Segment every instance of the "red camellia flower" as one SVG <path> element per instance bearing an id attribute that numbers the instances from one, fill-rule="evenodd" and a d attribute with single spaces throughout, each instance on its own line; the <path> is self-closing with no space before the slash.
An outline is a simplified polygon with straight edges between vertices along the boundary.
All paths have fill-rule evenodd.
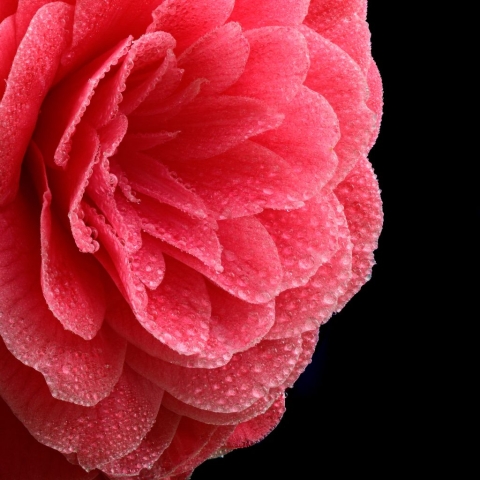
<path id="1" fill-rule="evenodd" d="M 382 106 L 380 77 L 372 59 L 364 0 L 0 0 L 0 478 L 13 480 L 186 479 L 202 461 L 259 441 L 278 424 L 284 410 L 284 394 L 308 364 L 317 341 L 319 326 L 350 299 L 369 277 L 382 220 L 378 185 L 366 156 L 377 136 Z"/>

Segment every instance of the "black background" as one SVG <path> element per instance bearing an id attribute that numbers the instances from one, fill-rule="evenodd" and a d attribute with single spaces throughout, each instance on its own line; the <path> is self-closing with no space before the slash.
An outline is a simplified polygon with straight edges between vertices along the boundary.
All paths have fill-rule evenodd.
<path id="1" fill-rule="evenodd" d="M 293 478 L 300 479 L 329 477 L 337 478 L 346 470 L 367 474 L 386 475 L 401 468 L 414 457 L 422 455 L 421 438 L 424 430 L 420 416 L 414 430 L 409 431 L 411 406 L 419 402 L 416 392 L 419 375 L 410 376 L 411 361 L 416 354 L 415 332 L 419 315 L 415 313 L 415 294 L 422 280 L 422 270 L 415 269 L 412 252 L 419 243 L 421 224 L 416 234 L 409 233 L 418 219 L 411 213 L 421 178 L 413 176 L 411 170 L 415 155 L 411 149 L 417 134 L 418 115 L 411 110 L 411 93 L 416 72 L 409 50 L 414 27 L 400 7 L 407 5 L 381 0 L 369 0 L 368 19 L 372 35 L 372 51 L 384 81 L 384 113 L 380 135 L 369 156 L 379 180 L 384 206 L 384 227 L 375 256 L 377 264 L 374 268 L 372 278 L 342 311 L 321 328 L 320 339 L 312 363 L 289 392 L 286 402 L 287 411 L 279 425 L 265 440 L 249 448 L 231 452 L 223 458 L 207 461 L 195 471 L 192 480 Z"/>

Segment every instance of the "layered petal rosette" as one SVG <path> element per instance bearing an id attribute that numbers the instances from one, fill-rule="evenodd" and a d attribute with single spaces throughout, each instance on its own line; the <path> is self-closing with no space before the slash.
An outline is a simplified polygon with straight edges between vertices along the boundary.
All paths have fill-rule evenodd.
<path id="1" fill-rule="evenodd" d="M 381 203 L 376 178 L 366 157 L 378 133 L 382 105 L 381 80 L 371 55 L 365 0 L 1 0 L 0 11 L 0 338 L 1 477 L 15 480 L 186 479 L 202 461 L 258 441 L 274 428 L 284 412 L 284 394 L 311 360 L 320 325 L 343 306 L 369 277 L 382 221 Z"/>

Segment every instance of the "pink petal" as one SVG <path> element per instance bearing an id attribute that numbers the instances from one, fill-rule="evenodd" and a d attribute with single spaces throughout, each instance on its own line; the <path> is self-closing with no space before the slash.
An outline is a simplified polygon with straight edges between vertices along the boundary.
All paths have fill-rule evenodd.
<path id="1" fill-rule="evenodd" d="M 223 272 L 220 272 L 208 267 L 197 259 L 166 244 L 162 247 L 164 252 L 201 273 L 228 292 L 244 301 L 257 304 L 266 303 L 278 294 L 283 274 L 274 242 L 262 224 L 254 217 L 244 217 L 235 219 L 219 221 L 218 237 L 223 248 L 222 259 Z"/>
<path id="2" fill-rule="evenodd" d="M 181 354 L 188 355 L 200 352 L 208 339 L 211 310 L 211 306 L 203 276 L 186 266 L 172 259 L 167 257 L 165 278 L 158 288 L 148 293 L 148 305 L 145 313 L 137 312 L 137 317 L 144 328 L 156 338 Z"/>
<path id="3" fill-rule="evenodd" d="M 158 4 L 158 0 L 136 0 L 134 9 L 130 0 L 107 0 L 100 2 L 93 2 L 89 0 L 76 0 L 73 30 L 73 40 L 69 50 L 62 58 L 62 69 L 59 77 L 63 77 L 81 64 L 87 62 L 116 45 L 119 41 L 126 38 L 130 35 L 135 39 L 144 33 L 152 18 L 152 12 Z"/>
<path id="4" fill-rule="evenodd" d="M 137 448 L 154 424 L 161 402 L 163 391 L 126 367 L 115 388 L 111 394 L 94 407 L 85 407 L 57 400 L 52 397 L 40 374 L 14 359 L 0 341 L 0 394 L 15 414 L 38 441 L 65 454 L 76 453 L 79 464 L 87 471 L 124 456 Z"/>
<path id="5" fill-rule="evenodd" d="M 290 164 L 297 176 L 298 188 L 302 195 L 302 200 L 306 200 L 319 193 L 334 173 L 337 166 L 337 158 L 333 150 L 340 137 L 340 132 L 336 113 L 324 98 L 319 94 L 305 87 L 301 87 L 297 95 L 290 104 L 283 109 L 285 120 L 279 128 L 257 136 L 254 140 L 282 157 Z"/>
<path id="6" fill-rule="evenodd" d="M 245 71 L 236 84 L 231 87 L 226 94 L 258 98 L 273 106 L 290 102 L 296 95 L 306 77 L 309 66 L 309 57 L 307 45 L 304 37 L 297 29 L 285 27 L 266 27 L 244 32 L 250 46 L 250 53 Z"/>
<path id="7" fill-rule="evenodd" d="M 137 478 L 140 480 L 147 480 L 168 479 L 171 472 L 180 465 L 184 464 L 198 454 L 208 444 L 219 427 L 213 425 L 209 425 L 184 417 L 183 416 L 178 427 L 174 438 L 169 446 L 151 470 L 143 470 Z"/>
<path id="8" fill-rule="evenodd" d="M 0 50 L 0 101 L 2 100 L 7 84 L 7 80 L 17 49 L 17 44 L 15 38 L 15 16 L 11 15 L 0 22 L 0 44 L 2 47 Z"/>
<path id="9" fill-rule="evenodd" d="M 25 427 L 16 417 L 0 397 L 0 456 L 1 474 L 6 479 L 41 480 L 93 480 L 99 472 L 86 473 L 83 469 L 68 462 L 63 455 L 55 450 L 45 446 L 33 438 Z"/>
<path id="10" fill-rule="evenodd" d="M 197 99 L 184 108 L 180 114 L 168 121 L 168 130 L 173 131 L 182 131 L 174 140 L 154 149 L 154 153 L 158 158 L 175 159 L 183 161 L 190 159 L 200 160 L 220 154 L 237 145 L 248 138 L 266 131 L 277 128 L 283 120 L 283 116 L 262 102 L 251 98 L 222 96 Z"/>
<path id="11" fill-rule="evenodd" d="M 182 82 L 187 84 L 198 78 L 205 78 L 208 82 L 202 89 L 203 95 L 208 95 L 221 93 L 236 82 L 243 72 L 249 55 L 249 43 L 243 34 L 240 25 L 236 23 L 228 23 L 205 35 L 185 51 L 178 59 L 178 66 L 185 70 Z"/>
<path id="12" fill-rule="evenodd" d="M 172 95 L 160 95 L 163 88 L 163 82 L 159 82 L 160 89 L 156 88 L 141 106 L 130 115 L 130 129 L 132 133 L 154 133 L 166 130 L 170 130 L 175 134 L 171 141 L 182 131 L 178 129 L 178 125 L 170 124 L 169 120 L 178 115 L 186 106 L 191 104 L 198 96 L 203 88 L 207 83 L 206 79 L 200 78 L 192 82 L 184 88 L 178 88 Z M 181 76 L 172 73 L 173 80 L 181 80 Z M 184 75 L 182 70 L 177 70 L 180 72 Z"/>
<path id="13" fill-rule="evenodd" d="M 165 261 L 160 248 L 156 239 L 145 233 L 142 237 L 142 247 L 132 255 L 132 269 L 145 286 L 151 290 L 155 290 L 161 283 L 165 274 Z"/>
<path id="14" fill-rule="evenodd" d="M 292 387 L 294 383 L 298 378 L 304 371 L 307 366 L 311 363 L 312 356 L 314 352 L 318 342 L 318 329 L 313 331 L 303 332 L 301 336 L 302 344 L 302 351 L 300 355 L 294 368 L 282 386 L 284 391 L 288 388 Z"/>
<path id="15" fill-rule="evenodd" d="M 333 201 L 333 195 L 324 197 L 318 196 L 309 200 L 303 208 L 287 212 L 280 210 L 266 210 L 257 216 L 273 239 L 276 245 L 282 265 L 284 274 L 282 282 L 282 291 L 306 284 L 322 264 L 326 263 L 337 249 L 337 240 L 338 230 L 335 207 L 338 203 Z"/>
<path id="16" fill-rule="evenodd" d="M 307 17 L 305 19 L 305 24 L 319 32 L 334 26 L 345 18 L 349 17 L 358 12 L 361 19 L 364 19 L 366 0 L 311 0 Z"/>
<path id="17" fill-rule="evenodd" d="M 270 392 L 268 391 L 280 385 L 288 378 L 294 367 L 301 352 L 301 339 L 297 337 L 286 340 L 279 340 L 273 341 L 265 340 L 246 351 L 234 355 L 228 364 L 217 369 L 190 369 L 167 363 L 149 356 L 141 351 L 130 349 L 127 356 L 128 362 L 134 369 L 158 385 L 179 400 L 197 408 L 223 413 L 238 412 L 246 409 Z"/>
<path id="18" fill-rule="evenodd" d="M 334 176 L 329 183 L 329 188 L 334 188 L 346 175 L 356 162 L 360 156 L 367 153 L 371 136 L 375 126 L 375 116 L 366 104 L 368 97 L 368 86 L 365 77 L 356 63 L 340 48 L 308 28 L 303 26 L 301 30 L 307 40 L 310 52 L 311 66 L 305 83 L 308 87 L 324 96 L 332 106 L 339 120 L 341 137 L 335 149 L 339 162 Z"/>
<path id="19" fill-rule="evenodd" d="M 367 107 L 376 114 L 375 122 L 375 126 L 370 139 L 370 147 L 373 146 L 377 138 L 379 132 L 383 108 L 383 95 L 382 80 L 376 64 L 372 59 L 368 72 L 367 79 L 370 95 L 367 102 Z"/>
<path id="20" fill-rule="evenodd" d="M 262 414 L 257 416 L 249 421 L 238 424 L 226 443 L 224 447 L 228 451 L 240 448 L 244 448 L 254 444 L 260 441 L 270 433 L 277 425 L 285 412 L 285 395 L 282 393 L 272 405 Z"/>
<path id="21" fill-rule="evenodd" d="M 191 185 L 207 206 L 210 212 L 215 214 L 217 219 L 226 219 L 247 216 L 261 212 L 263 208 L 284 209 L 300 208 L 303 204 L 302 188 L 299 183 L 294 167 L 270 150 L 254 142 L 247 140 L 223 154 L 197 162 L 182 163 L 174 162 L 169 163 L 170 168 L 176 171 L 181 179 Z"/>
<path id="22" fill-rule="evenodd" d="M 274 26 L 279 25 L 292 26 L 301 24 L 307 14 L 310 0 L 263 0 L 260 2 L 253 0 L 236 0 L 234 9 L 230 20 L 236 21 L 240 22 L 245 29 L 256 28 L 270 25 Z"/>
<path id="23" fill-rule="evenodd" d="M 45 168 L 41 154 L 33 143 L 28 153 L 29 164 L 33 177 L 39 184 L 39 193 L 43 198 L 43 205 L 40 220 L 41 255 L 41 283 L 44 296 L 49 308 L 66 329 L 71 331 L 86 340 L 91 340 L 101 328 L 106 308 L 105 296 L 102 281 L 102 274 L 94 260 L 81 254 L 76 247 L 71 236 L 62 226 L 56 214 L 52 214 L 51 207 L 52 196 L 47 184 Z"/>
<path id="24" fill-rule="evenodd" d="M 145 232 L 197 258 L 207 266 L 218 271 L 221 267 L 220 259 L 221 253 L 221 248 L 215 227 L 210 221 L 193 217 L 169 205 L 156 202 L 148 197 L 141 196 L 141 202 L 137 207 L 137 212 L 142 222 L 142 227 Z"/>
<path id="25" fill-rule="evenodd" d="M 160 202 L 176 208 L 190 215 L 204 220 L 210 214 L 201 198 L 185 186 L 185 184 L 176 179 L 165 165 L 159 161 L 141 153 L 126 152 L 116 157 L 125 173 L 132 188 L 136 191 L 146 195 Z"/>
<path id="26" fill-rule="evenodd" d="M 137 449 L 125 456 L 119 459 L 102 466 L 101 469 L 105 473 L 116 476 L 125 475 L 131 476 L 139 474 L 142 469 L 150 469 L 159 458 L 172 441 L 177 431 L 181 418 L 180 416 L 162 407 L 161 407 L 154 425 L 143 440 Z"/>
<path id="27" fill-rule="evenodd" d="M 337 188 L 335 192 L 340 202 L 344 205 L 345 213 L 353 244 L 352 273 L 352 278 L 348 286 L 348 290 L 339 299 L 337 309 L 340 310 L 371 276 L 371 271 L 374 263 L 373 251 L 376 249 L 383 222 L 382 206 L 377 179 L 368 160 L 364 157 L 360 159 L 345 179 Z"/>
<path id="28" fill-rule="evenodd" d="M 304 286 L 283 291 L 276 299 L 276 317 L 275 324 L 265 337 L 272 339 L 286 338 L 299 335 L 307 331 L 316 331 L 322 323 L 326 322 L 337 308 L 337 300 L 346 290 L 351 277 L 352 259 L 352 244 L 343 209 L 334 196 L 330 195 L 332 202 L 335 207 L 335 213 L 338 231 L 338 249 L 335 254 L 327 263 L 323 264 Z"/>
<path id="29" fill-rule="evenodd" d="M 269 390 L 264 396 L 259 399 L 249 407 L 238 412 L 231 412 L 227 413 L 219 412 L 198 408 L 181 401 L 166 392 L 163 398 L 163 405 L 167 408 L 178 414 L 206 423 L 216 425 L 236 425 L 240 423 L 248 421 L 265 412 L 273 403 L 278 396 L 283 393 L 284 389 L 277 387 Z"/>
<path id="30" fill-rule="evenodd" d="M 219 288 L 211 284 L 207 284 L 212 307 L 210 325 L 209 338 L 203 350 L 188 361 L 186 365 L 204 368 L 218 367 L 227 363 L 235 353 L 247 350 L 260 341 L 273 325 L 275 314 L 274 300 L 264 304 L 252 304 L 242 301 Z"/>
<path id="31" fill-rule="evenodd" d="M 184 473 L 188 474 L 192 473 L 195 468 L 205 461 L 216 456 L 219 456 L 223 446 L 232 433 L 235 427 L 233 426 L 218 426 L 207 443 L 197 454 L 175 468 L 170 474 L 176 477 Z M 184 478 L 188 479 L 188 476 Z"/>
<path id="32" fill-rule="evenodd" d="M 38 10 L 45 5 L 52 2 L 50 0 L 18 0 L 18 6 L 16 10 L 15 18 L 16 26 L 16 41 L 17 45 L 21 42 L 33 18 Z"/>
<path id="33" fill-rule="evenodd" d="M 42 293 L 40 284 L 40 251 L 38 226 L 32 210 L 36 211 L 36 206 L 23 200 L 24 195 L 19 194 L 16 201 L 6 208 L 2 209 L 0 215 L 1 241 L 0 250 L 4 253 L 0 259 L 0 303 L 3 315 L 0 319 L 0 332 L 9 350 L 23 363 L 33 367 L 44 375 L 49 387 L 56 398 L 84 405 L 94 405 L 111 392 L 122 371 L 126 343 L 107 327 L 103 327 L 92 340 L 86 341 L 74 334 L 65 330 L 48 308 Z"/>
<path id="34" fill-rule="evenodd" d="M 64 26 L 71 23 L 73 11 L 71 6 L 61 2 L 54 2 L 46 5 L 39 10 L 32 21 L 28 32 L 20 44 L 7 80 L 7 86 L 0 104 L 0 155 L 2 162 L 0 169 L 0 203 L 7 202 L 15 196 L 18 186 L 22 160 L 36 124 L 40 107 L 52 83 L 60 60 L 60 56 L 69 40 L 69 29 Z M 38 59 L 34 62 L 29 61 L 33 54 Z"/>
<path id="35" fill-rule="evenodd" d="M 345 18 L 326 31 L 321 31 L 323 36 L 339 47 L 353 59 L 360 68 L 363 74 L 367 75 L 370 64 L 372 61 L 371 55 L 370 34 L 369 27 L 366 21 L 357 15 L 353 15 Z"/>
<path id="36" fill-rule="evenodd" d="M 170 51 L 168 51 L 165 60 L 165 71 L 162 77 L 155 86 L 155 88 L 150 92 L 145 100 L 133 113 L 133 115 L 153 115 L 159 108 L 161 112 L 163 108 L 163 102 L 176 92 L 181 82 L 183 75 L 183 70 L 177 68 L 177 60 L 174 54 Z"/>
<path id="37" fill-rule="evenodd" d="M 280 386 L 275 388 L 271 388 L 268 392 L 249 407 L 238 412 L 230 412 L 226 413 L 220 412 L 214 412 L 211 410 L 198 408 L 181 401 L 166 392 L 163 398 L 163 405 L 179 415 L 183 415 L 196 420 L 214 425 L 238 425 L 239 423 L 246 422 L 265 412 L 273 403 L 278 396 L 282 394 L 284 390 Z"/>
<path id="38" fill-rule="evenodd" d="M 71 160 L 65 170 L 52 169 L 48 171 L 49 175 L 49 181 L 55 204 L 64 217 L 68 216 L 72 235 L 79 250 L 85 253 L 92 253 L 99 249 L 99 244 L 94 238 L 94 233 L 91 228 L 86 225 L 84 219 L 84 213 L 82 209 L 82 200 L 89 180 L 93 172 L 93 166 L 99 159 L 100 140 L 97 131 L 85 124 L 80 124 L 74 139 Z"/>
<path id="39" fill-rule="evenodd" d="M 203 35 L 217 27 L 223 25 L 229 16 L 233 8 L 234 0 L 196 0 L 194 3 L 189 0 L 165 0 L 153 13 L 154 23 L 149 27 L 148 31 L 162 31 L 170 33 L 177 41 L 177 52 L 181 52 L 188 46 L 192 44 Z"/>
<path id="40" fill-rule="evenodd" d="M 44 155 L 47 164 L 65 166 L 69 159 L 75 132 L 101 81 L 110 70 L 114 66 L 125 56 L 131 43 L 131 37 L 121 41 L 114 49 L 90 63 L 77 72 L 71 81 L 62 83 L 50 93 L 42 107 L 35 134 L 35 140 Z M 102 116 L 106 116 L 106 119 L 90 121 L 94 125 L 108 122 L 116 106 L 115 99 L 110 99 L 102 96 L 101 100 L 102 106 Z M 112 93 L 116 96 L 117 92 L 112 89 Z M 73 150 L 72 155 L 76 154 Z"/>
<path id="41" fill-rule="evenodd" d="M 133 111 L 142 103 L 161 81 L 168 69 L 171 68 L 172 59 L 166 56 L 173 56 L 172 50 L 176 43 L 174 38 L 170 35 L 164 32 L 156 32 L 143 35 L 138 40 L 134 41 L 131 49 L 126 58 L 126 62 L 133 62 L 133 68 L 129 75 L 123 95 L 123 99 L 120 107 L 122 112 L 127 115 Z"/>

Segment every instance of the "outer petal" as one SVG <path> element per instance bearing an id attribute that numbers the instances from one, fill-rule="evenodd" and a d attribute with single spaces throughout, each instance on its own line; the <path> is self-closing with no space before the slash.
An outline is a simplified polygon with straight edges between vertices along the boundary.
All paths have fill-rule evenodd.
<path id="1" fill-rule="evenodd" d="M 262 414 L 257 416 L 249 421 L 238 424 L 223 448 L 227 451 L 239 448 L 244 448 L 260 441 L 265 437 L 277 426 L 285 411 L 285 395 L 283 392 L 272 405 Z"/>
<path id="2" fill-rule="evenodd" d="M 360 18 L 365 18 L 366 8 L 367 0 L 311 0 L 308 14 L 305 20 L 305 24 L 306 24 L 318 32 L 320 32 L 335 25 L 340 22 L 345 18 L 357 13 L 359 14 Z"/>
<path id="3" fill-rule="evenodd" d="M 264 210 L 258 217 L 273 239 L 277 247 L 282 265 L 283 272 L 282 291 L 303 285 L 313 276 L 320 266 L 328 261 L 337 248 L 337 240 L 338 230 L 335 207 L 337 203 L 332 196 L 318 196 L 309 200 L 303 208 L 288 212 L 281 210 Z"/>
<path id="4" fill-rule="evenodd" d="M 26 480 L 78 480 L 93 480 L 99 472 L 85 472 L 81 467 L 75 466 L 68 462 L 62 454 L 38 442 L 12 412 L 0 397 L 0 474 L 2 478 L 13 480 L 19 479 Z"/>
<path id="5" fill-rule="evenodd" d="M 162 407 L 159 412 L 154 426 L 148 433 L 138 448 L 124 457 L 109 463 L 101 467 L 102 471 L 115 477 L 125 475 L 132 476 L 140 473 L 141 469 L 151 469 L 154 464 L 173 440 L 182 417 Z"/>
<path id="6" fill-rule="evenodd" d="M 334 176 L 329 183 L 329 189 L 334 188 L 344 178 L 360 157 L 368 152 L 370 139 L 375 127 L 375 115 L 366 105 L 369 94 L 366 78 L 356 63 L 340 48 L 325 38 L 306 27 L 302 27 L 301 30 L 307 40 L 310 52 L 311 66 L 305 83 L 308 87 L 324 96 L 333 108 L 339 120 L 341 135 L 340 139 L 335 149 L 339 162 Z"/>
<path id="7" fill-rule="evenodd" d="M 65 454 L 75 454 L 79 464 L 86 470 L 90 470 L 127 454 L 136 448 L 154 424 L 160 405 L 163 391 L 133 372 L 127 367 L 111 395 L 94 407 L 85 407 L 57 400 L 52 397 L 41 375 L 34 370 L 23 365 L 12 356 L 0 341 L 0 394 L 16 415 L 38 441 Z"/>
<path id="8" fill-rule="evenodd" d="M 339 300 L 337 310 L 340 310 L 371 276 L 371 270 L 374 264 L 373 252 L 377 247 L 378 238 L 380 234 L 383 222 L 382 205 L 376 177 L 369 162 L 366 158 L 361 158 L 346 178 L 337 188 L 335 193 L 344 207 L 347 220 L 353 244 L 352 277 L 348 289 Z"/>
<path id="9" fill-rule="evenodd" d="M 108 328 L 102 328 L 93 340 L 86 341 L 70 332 L 66 331 L 49 310 L 40 287 L 40 252 L 38 222 L 32 218 L 35 202 L 34 198 L 29 199 L 30 203 L 26 202 L 22 191 L 13 204 L 0 210 L 0 249 L 2 253 L 0 260 L 0 333 L 10 351 L 24 363 L 40 371 L 45 377 L 53 395 L 58 398 L 84 405 L 94 405 L 110 393 L 122 372 L 126 343 Z"/>
<path id="10" fill-rule="evenodd" d="M 301 351 L 301 338 L 296 337 L 286 340 L 269 341 L 265 340 L 246 351 L 234 355 L 228 364 L 217 369 L 190 369 L 172 365 L 151 357 L 137 350 L 129 349 L 127 361 L 135 370 L 153 381 L 179 400 L 195 407 L 221 413 L 227 413 L 243 411 L 268 394 L 269 390 L 283 384 L 294 368 Z"/>
<path id="11" fill-rule="evenodd" d="M 5 92 L 0 104 L 0 156 L 2 160 L 0 167 L 0 204 L 7 202 L 15 196 L 17 190 L 22 160 L 36 124 L 40 107 L 53 81 L 60 59 L 61 55 L 70 39 L 73 10 L 71 6 L 61 2 L 54 2 L 46 5 L 39 10 L 32 21 L 28 32 L 19 47 L 8 78 Z M 33 52 L 38 59 L 34 62 L 30 62 Z"/>

